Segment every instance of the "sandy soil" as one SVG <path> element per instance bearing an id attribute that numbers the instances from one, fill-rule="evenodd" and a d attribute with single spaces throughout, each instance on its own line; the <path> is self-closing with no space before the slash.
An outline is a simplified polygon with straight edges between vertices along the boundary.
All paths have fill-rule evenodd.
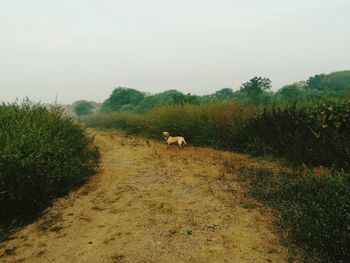
<path id="1" fill-rule="evenodd" d="M 149 141 L 139 138 L 129 137 L 113 132 L 92 131 L 97 133 L 95 140 L 101 151 L 101 171 L 85 185 L 68 196 L 57 200 L 38 220 L 16 233 L 13 239 L 0 244 L 0 262 L 163 262 L 286 262 L 287 249 L 278 242 L 278 238 L 273 229 L 274 216 L 270 209 L 249 199 L 246 194 L 246 189 L 234 173 L 230 174 L 224 168 L 225 161 L 235 162 L 239 165 L 251 164 L 247 156 L 201 148 L 191 148 L 179 149 L 175 147 L 168 148 L 163 144 Z"/>

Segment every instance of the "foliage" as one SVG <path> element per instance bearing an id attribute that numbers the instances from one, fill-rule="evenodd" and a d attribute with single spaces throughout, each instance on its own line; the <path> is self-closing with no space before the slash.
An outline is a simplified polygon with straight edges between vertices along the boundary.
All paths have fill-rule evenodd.
<path id="1" fill-rule="evenodd" d="M 316 176 L 312 174 L 308 174 L 308 176 L 299 178 L 293 182 L 287 181 L 281 182 L 280 189 L 275 195 L 275 204 L 281 212 L 282 220 L 292 227 L 293 236 L 300 242 L 306 244 L 311 250 L 315 250 L 319 253 L 324 255 L 323 261 L 328 262 L 346 262 L 350 257 L 350 228 L 350 175 L 345 173 L 339 173 L 334 175 L 328 174 L 321 176 Z"/>
<path id="2" fill-rule="evenodd" d="M 144 129 L 144 119 L 142 115 L 134 113 L 128 112 L 110 112 L 108 113 L 97 113 L 81 118 L 82 121 L 92 127 L 97 127 L 110 129 L 111 128 L 116 128 L 124 130 L 127 134 L 141 134 Z"/>
<path id="3" fill-rule="evenodd" d="M 320 74 L 309 78 L 307 81 L 307 85 L 309 89 L 311 89 L 322 90 L 324 87 L 326 76 L 325 74 Z"/>
<path id="4" fill-rule="evenodd" d="M 303 82 L 298 82 L 300 83 L 296 83 L 289 85 L 287 85 L 283 87 L 274 94 L 274 100 L 275 104 L 279 104 L 280 105 L 283 103 L 291 105 L 295 102 L 297 101 L 300 103 L 305 95 L 305 88 L 306 84 Z"/>
<path id="5" fill-rule="evenodd" d="M 350 99 L 331 100 L 322 104 L 305 108 L 298 108 L 294 105 L 283 109 L 278 108 L 266 109 L 261 113 L 257 115 L 245 125 L 244 132 L 246 135 L 245 141 L 242 140 L 241 149 L 258 155 L 272 155 L 284 157 L 294 165 L 299 165 L 303 164 L 312 165 L 323 165 L 329 167 L 346 168 L 350 168 Z"/>
<path id="6" fill-rule="evenodd" d="M 130 105 L 130 107 L 134 106 L 141 102 L 144 97 L 143 93 L 137 90 L 128 88 L 120 87 L 119 87 L 115 89 L 114 90 L 108 99 L 104 101 L 102 106 L 100 111 L 107 112 L 122 110 L 125 110 L 125 105 Z"/>
<path id="7" fill-rule="evenodd" d="M 223 89 L 216 91 L 213 95 L 214 98 L 220 100 L 226 100 L 234 98 L 234 93 L 232 89 L 228 88 L 223 88 Z"/>
<path id="8" fill-rule="evenodd" d="M 350 173 L 339 172 L 334 174 L 327 172 L 321 176 L 317 176 L 310 172 L 305 175 L 292 175 L 285 173 L 275 174 L 268 170 L 260 169 L 254 170 L 242 170 L 241 174 L 249 181 L 252 195 L 256 198 L 267 202 L 276 207 L 280 215 L 281 223 L 285 226 L 289 227 L 293 238 L 301 244 L 305 245 L 310 254 L 319 262 L 346 262 L 350 256 L 350 228 Z"/>
<path id="9" fill-rule="evenodd" d="M 238 131 L 247 118 L 249 118 L 255 112 L 255 108 L 245 108 L 234 102 L 223 102 L 214 104 L 198 105 L 189 104 L 168 106 L 156 108 L 142 115 L 138 114 L 117 112 L 105 114 L 94 114 L 85 117 L 81 120 L 92 127 L 115 128 L 122 129 L 129 133 L 140 134 L 148 137 L 161 138 L 161 133 L 165 130 L 169 131 L 172 135 L 182 134 L 192 145 L 197 145 L 219 147 L 225 149 L 232 149 L 239 145 L 241 139 Z"/>
<path id="10" fill-rule="evenodd" d="M 169 104 L 173 102 L 175 96 L 184 96 L 182 93 L 176 90 L 169 90 L 164 92 L 155 94 L 153 95 L 149 95 L 145 96 L 143 100 L 130 111 L 134 112 L 143 113 L 151 109 Z"/>
<path id="11" fill-rule="evenodd" d="M 33 104 L 26 101 L 21 104 L 1 104 L 0 110 L 0 224 L 19 223 L 33 218 L 56 197 L 65 194 L 71 189 L 80 185 L 91 175 L 97 171 L 98 150 L 90 146 L 91 140 L 86 135 L 83 129 L 70 118 L 66 116 L 61 108 L 56 107 L 48 108 L 38 104 Z"/>
<path id="12" fill-rule="evenodd" d="M 239 106 L 236 102 L 222 102 L 199 105 L 190 104 L 167 106 L 156 108 L 142 115 L 129 113 L 94 114 L 83 119 L 88 125 L 96 127 L 118 128 L 152 137 L 157 136 L 166 129 L 172 134 L 182 134 L 194 145 L 219 147 L 223 149 L 242 151 L 257 155 L 272 155 L 284 158 L 294 165 L 299 166 L 303 164 L 310 165 L 322 165 L 327 167 L 344 168 L 350 168 L 350 99 L 335 99 L 318 105 L 299 107 L 294 105 L 283 108 L 269 107 L 260 112 L 257 108 Z"/>
<path id="13" fill-rule="evenodd" d="M 327 75 L 325 74 L 321 74 L 310 77 L 307 81 L 307 88 L 312 90 L 325 91 L 333 91 L 339 94 L 343 95 L 350 92 L 350 71 L 338 71 L 340 72 L 335 72 Z"/>
<path id="14" fill-rule="evenodd" d="M 259 100 L 259 96 L 263 94 L 265 90 L 266 91 L 270 90 L 271 86 L 271 80 L 267 78 L 257 77 L 252 78 L 252 79 L 245 83 L 243 83 L 240 89 L 243 92 L 247 94 L 254 104 L 258 104 Z"/>
<path id="15" fill-rule="evenodd" d="M 185 95 L 183 94 L 177 94 L 172 97 L 172 104 L 175 105 L 183 105 L 187 103 L 188 104 L 194 104 L 199 105 L 200 103 L 200 98 L 199 96 L 195 96 L 190 94 Z"/>
<path id="16" fill-rule="evenodd" d="M 350 71 L 342 71 L 329 74 L 321 74 L 310 77 L 306 82 L 303 81 L 289 85 L 283 87 L 274 94 L 273 100 L 275 104 L 280 105 L 290 105 L 295 102 L 298 102 L 298 104 L 309 105 L 313 105 L 321 103 L 324 99 L 329 98 L 340 98 L 349 97 L 350 93 Z"/>
<path id="17" fill-rule="evenodd" d="M 74 103 L 74 110 L 75 114 L 79 117 L 85 115 L 90 114 L 92 113 L 93 105 L 89 102 L 85 100 L 81 100 Z"/>
<path id="18" fill-rule="evenodd" d="M 271 85 L 271 80 L 267 78 L 256 76 L 241 85 L 240 89 L 235 91 L 229 88 L 224 88 L 219 90 L 212 94 L 202 96 L 192 95 L 189 93 L 186 95 L 179 91 L 175 90 L 170 90 L 152 95 L 147 93 L 143 93 L 134 89 L 120 87 L 115 89 L 112 93 L 109 98 L 105 100 L 100 110 L 102 112 L 125 111 L 139 113 L 144 113 L 152 109 L 168 105 L 179 105 L 188 104 L 201 105 L 211 103 L 217 103 L 223 101 L 231 100 L 246 106 L 266 106 L 277 105 L 281 107 L 291 105 L 296 102 L 305 105 L 315 105 L 320 103 L 326 98 L 342 98 L 350 95 L 350 71 L 341 71 L 328 74 L 321 74 L 311 77 L 306 81 L 302 81 L 284 86 L 276 92 L 270 91 Z"/>

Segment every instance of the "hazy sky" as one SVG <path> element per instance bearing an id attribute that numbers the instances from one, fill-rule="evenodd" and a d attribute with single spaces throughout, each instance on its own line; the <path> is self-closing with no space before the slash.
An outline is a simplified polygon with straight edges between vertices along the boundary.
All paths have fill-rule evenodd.
<path id="1" fill-rule="evenodd" d="M 350 69 L 350 0 L 167 0 L 0 0 L 0 101 L 9 101 L 28 95 L 33 101 L 53 102 L 57 94 L 58 102 L 69 103 L 79 99 L 102 101 L 110 94 L 114 87 L 125 86 L 154 93 L 169 89 L 175 89 L 196 94 L 208 94 L 225 87 L 238 89 L 241 83 L 257 75 L 268 77 L 272 80 L 274 90 L 285 84 L 301 80 L 318 73 Z"/>

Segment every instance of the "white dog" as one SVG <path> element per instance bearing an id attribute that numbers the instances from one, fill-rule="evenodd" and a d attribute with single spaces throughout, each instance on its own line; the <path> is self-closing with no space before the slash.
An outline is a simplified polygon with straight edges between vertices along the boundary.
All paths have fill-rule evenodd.
<path id="1" fill-rule="evenodd" d="M 186 141 L 185 141 L 184 137 L 178 136 L 174 137 L 170 136 L 169 132 L 164 131 L 162 134 L 168 145 L 169 147 L 169 145 L 177 143 L 180 147 L 181 148 L 182 148 L 182 144 L 186 145 Z"/>

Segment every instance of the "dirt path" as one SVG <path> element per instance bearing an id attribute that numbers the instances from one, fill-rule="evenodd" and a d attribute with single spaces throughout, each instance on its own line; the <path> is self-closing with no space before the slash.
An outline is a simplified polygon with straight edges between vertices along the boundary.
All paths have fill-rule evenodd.
<path id="1" fill-rule="evenodd" d="M 286 262 L 287 249 L 279 244 L 278 239 L 272 228 L 274 218 L 270 210 L 258 204 L 252 206 L 248 205 L 244 189 L 234 175 L 225 173 L 223 167 L 224 160 L 229 159 L 243 164 L 247 157 L 203 148 L 167 149 L 165 145 L 136 138 L 131 138 L 115 133 L 98 131 L 95 141 L 100 146 L 102 157 L 101 172 L 92 178 L 89 183 L 67 197 L 58 199 L 45 215 L 19 232 L 12 240 L 0 244 L 0 262 L 162 262 Z"/>

